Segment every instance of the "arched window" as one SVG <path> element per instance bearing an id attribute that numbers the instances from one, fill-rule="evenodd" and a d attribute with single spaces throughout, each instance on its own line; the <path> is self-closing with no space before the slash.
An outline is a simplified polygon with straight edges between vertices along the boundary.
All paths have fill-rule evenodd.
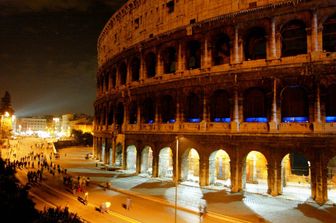
<path id="1" fill-rule="evenodd" d="M 114 69 L 113 67 L 111 75 L 112 81 L 112 87 L 115 87 L 116 85 L 116 75 L 117 71 L 115 67 Z"/>
<path id="2" fill-rule="evenodd" d="M 139 81 L 140 75 L 140 62 L 139 58 L 136 57 L 132 60 L 131 65 L 131 71 L 132 81 Z"/>
<path id="3" fill-rule="evenodd" d="M 130 106 L 129 115 L 129 124 L 136 124 L 137 122 L 137 105 L 134 101 Z"/>
<path id="4" fill-rule="evenodd" d="M 229 122 L 231 121 L 230 116 L 230 106 L 229 97 L 228 93 L 224 90 L 216 90 L 211 97 L 210 102 L 210 120 L 213 122 Z"/>
<path id="5" fill-rule="evenodd" d="M 258 88 L 251 88 L 246 91 L 244 95 L 244 105 L 243 109 L 244 117 L 245 122 L 266 122 L 268 121 L 267 116 L 267 110 L 265 93 L 260 89 Z"/>
<path id="6" fill-rule="evenodd" d="M 141 112 L 143 116 L 143 122 L 146 123 L 151 124 L 155 122 L 155 105 L 152 99 L 151 98 L 147 98 L 143 103 L 142 112 Z"/>
<path id="7" fill-rule="evenodd" d="M 213 44 L 212 53 L 213 60 L 213 65 L 217 65 L 226 64 L 230 62 L 230 41 L 229 37 L 225 34 L 219 34 L 215 39 Z"/>
<path id="8" fill-rule="evenodd" d="M 284 57 L 289 56 L 293 56 L 301 54 L 306 54 L 307 52 L 307 41 L 306 26 L 302 21 L 298 20 L 293 20 L 289 22 L 283 27 L 281 31 L 282 41 L 282 56 Z"/>
<path id="9" fill-rule="evenodd" d="M 264 29 L 260 27 L 257 27 L 250 29 L 247 35 L 245 40 L 244 47 L 245 59 L 248 60 L 265 59 L 266 57 L 266 34 Z"/>
<path id="10" fill-rule="evenodd" d="M 120 129 L 123 123 L 124 119 L 124 107 L 122 103 L 120 103 L 122 102 L 118 103 L 117 109 L 116 116 L 118 127 Z"/>
<path id="11" fill-rule="evenodd" d="M 108 125 L 112 125 L 114 120 L 114 115 L 113 106 L 111 105 L 109 109 L 108 118 Z"/>
<path id="12" fill-rule="evenodd" d="M 336 14 L 334 15 L 328 19 L 326 21 L 323 25 L 323 50 L 327 51 L 328 52 L 336 52 Z"/>
<path id="13" fill-rule="evenodd" d="M 155 76 L 156 74 L 156 55 L 153 53 L 151 52 L 147 54 L 146 59 L 146 63 L 147 77 L 150 78 Z"/>
<path id="14" fill-rule="evenodd" d="M 281 110 L 282 122 L 308 122 L 309 113 L 309 109 L 308 102 L 305 90 L 300 87 L 295 86 L 291 87 L 286 87 L 283 91 L 281 95 Z"/>
<path id="15" fill-rule="evenodd" d="M 162 97 L 161 102 L 161 112 L 162 122 L 165 123 L 175 123 L 175 119 L 176 107 L 174 102 L 172 96 L 168 95 L 166 95 Z"/>
<path id="16" fill-rule="evenodd" d="M 201 117 L 202 111 L 200 100 L 198 96 L 196 94 L 192 93 L 187 97 L 187 99 L 185 109 L 185 118 L 187 122 L 193 122 L 197 123 L 201 121 Z"/>
<path id="17" fill-rule="evenodd" d="M 127 74 L 127 67 L 125 63 L 123 61 L 119 67 L 119 75 L 120 79 L 119 77 L 120 83 L 121 85 L 125 85 L 126 84 Z"/>
<path id="18" fill-rule="evenodd" d="M 189 41 L 187 45 L 186 64 L 187 69 L 195 69 L 200 68 L 201 62 L 201 45 L 199 41 L 191 40 L 193 41 Z"/>
<path id="19" fill-rule="evenodd" d="M 162 56 L 164 67 L 164 72 L 165 74 L 174 73 L 176 70 L 176 49 L 174 47 L 170 47 L 166 49 L 162 52 Z"/>
<path id="20" fill-rule="evenodd" d="M 326 101 L 326 122 L 336 122 L 336 102 L 335 104 L 336 98 L 336 84 L 333 84 L 328 87 Z"/>

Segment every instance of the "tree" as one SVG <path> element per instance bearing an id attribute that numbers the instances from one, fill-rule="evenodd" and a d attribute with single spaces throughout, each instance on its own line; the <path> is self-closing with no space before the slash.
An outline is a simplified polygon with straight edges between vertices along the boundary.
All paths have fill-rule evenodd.
<path id="1" fill-rule="evenodd" d="M 11 101 L 11 97 L 8 91 L 7 90 L 1 100 L 0 113 L 3 114 L 6 112 L 7 112 L 12 115 L 14 113 L 14 109 L 12 108 Z"/>

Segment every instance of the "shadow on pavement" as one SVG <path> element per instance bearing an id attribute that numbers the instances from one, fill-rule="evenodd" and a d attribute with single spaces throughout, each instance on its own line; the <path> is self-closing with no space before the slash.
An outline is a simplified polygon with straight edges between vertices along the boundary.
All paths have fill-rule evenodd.
<path id="1" fill-rule="evenodd" d="M 298 205 L 297 208 L 300 211 L 306 216 L 312 218 L 314 218 L 322 222 L 336 222 L 336 207 L 324 208 L 323 209 L 312 205 L 307 203 L 303 203 Z"/>

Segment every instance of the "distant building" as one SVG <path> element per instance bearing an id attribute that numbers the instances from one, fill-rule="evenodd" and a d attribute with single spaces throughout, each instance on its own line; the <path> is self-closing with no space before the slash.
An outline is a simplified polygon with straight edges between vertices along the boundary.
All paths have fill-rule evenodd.
<path id="1" fill-rule="evenodd" d="M 17 125 L 17 131 L 21 132 L 34 131 L 32 132 L 41 131 L 46 131 L 47 129 L 47 119 L 43 118 L 38 118 L 34 117 L 30 118 L 26 117 L 28 118 L 18 118 L 16 123 Z"/>

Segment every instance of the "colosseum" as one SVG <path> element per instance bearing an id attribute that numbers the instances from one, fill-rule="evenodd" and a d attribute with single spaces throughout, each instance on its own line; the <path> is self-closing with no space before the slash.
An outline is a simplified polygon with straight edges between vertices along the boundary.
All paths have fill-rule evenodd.
<path id="1" fill-rule="evenodd" d="M 273 196 L 285 195 L 315 200 L 319 204 L 336 202 L 336 0 L 164 0 L 128 0 L 109 20 L 102 31 L 98 40 L 98 64 L 94 130 L 94 151 L 101 163 L 108 168 L 120 169 L 144 176 L 170 179 L 176 183 L 205 187 L 214 187 L 240 193 L 245 191 L 269 194 Z"/>

